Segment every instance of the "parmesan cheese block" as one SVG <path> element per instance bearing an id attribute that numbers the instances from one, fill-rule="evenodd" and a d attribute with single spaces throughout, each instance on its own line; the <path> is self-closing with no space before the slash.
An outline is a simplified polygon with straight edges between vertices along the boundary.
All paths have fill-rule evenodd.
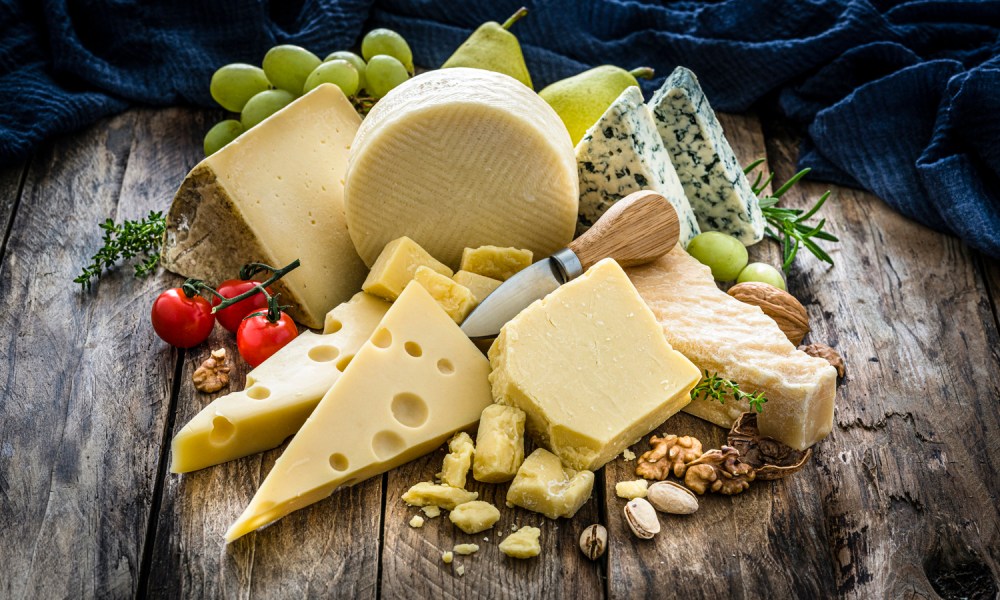
<path id="1" fill-rule="evenodd" d="M 435 257 L 453 268 L 458 266 L 464 248 L 491 245 L 529 249 L 540 259 L 564 247 L 573 238 L 578 202 L 578 187 L 574 155 L 568 132 L 553 109 L 530 89 L 509 76 L 479 69 L 455 68 L 423 73 L 398 86 L 377 103 L 362 124 L 351 151 L 346 180 L 345 203 L 349 233 L 363 260 L 371 266 L 386 243 L 406 234 Z"/>
<path id="2" fill-rule="evenodd" d="M 333 307 L 351 297 L 360 287 L 367 271 L 350 240 L 343 212 L 343 180 L 347 165 L 347 156 L 361 118 L 337 86 L 325 83 L 267 119 L 194 167 L 180 186 L 166 219 L 167 224 L 161 256 L 164 267 L 183 276 L 218 282 L 235 276 L 246 262 L 262 262 L 279 268 L 299 258 L 301 265 L 273 286 L 293 319 L 310 328 L 322 328 L 324 315 Z"/>
<path id="3" fill-rule="evenodd" d="M 172 442 L 171 472 L 180 473 L 193 471 L 277 447 L 298 430 L 323 396 L 337 380 L 353 356 L 370 336 L 389 308 L 390 304 L 365 293 L 358 293 L 348 302 L 333 309 L 327 317 L 327 334 L 321 335 L 306 331 L 250 372 L 247 377 L 246 389 L 219 397 L 204 408 L 177 433 Z"/>
<path id="4" fill-rule="evenodd" d="M 738 382 L 743 390 L 752 393 L 763 392 L 768 400 L 758 418 L 761 434 L 778 440 L 800 451 L 823 439 L 832 429 L 837 371 L 823 359 L 812 357 L 796 349 L 773 321 L 758 307 L 743 303 L 719 290 L 708 268 L 677 247 L 662 258 L 650 264 L 629 269 L 628 273 L 637 290 L 661 323 L 664 336 L 675 349 L 683 353 L 699 368 Z M 749 410 L 748 403 L 729 400 L 724 404 L 700 398 L 688 404 L 685 411 L 728 429 L 741 413 Z"/>
<path id="5" fill-rule="evenodd" d="M 491 403 L 488 361 L 420 284 L 412 281 L 389 309 L 378 327 L 316 407 L 269 473 L 247 508 L 226 533 L 227 543 L 299 509 L 326 498 L 338 488 L 353 485 L 434 450 L 453 433 L 475 426 L 484 407 Z"/>

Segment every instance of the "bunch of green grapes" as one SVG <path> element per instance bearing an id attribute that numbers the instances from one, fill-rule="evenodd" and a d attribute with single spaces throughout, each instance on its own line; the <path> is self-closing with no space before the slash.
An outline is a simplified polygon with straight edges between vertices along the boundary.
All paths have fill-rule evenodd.
<path id="1" fill-rule="evenodd" d="M 324 83 L 334 84 L 357 105 L 369 106 L 409 78 L 414 70 L 411 49 L 403 37 L 390 29 L 374 29 L 363 37 L 360 55 L 344 50 L 333 52 L 323 60 L 305 48 L 293 45 L 282 45 L 271 48 L 264 57 L 261 67 L 241 63 L 227 64 L 213 74 L 210 85 L 211 96 L 226 110 L 239 114 L 239 118 L 226 119 L 213 126 L 204 137 L 204 149 L 206 156 L 213 154 L 251 128 L 304 94 Z"/>

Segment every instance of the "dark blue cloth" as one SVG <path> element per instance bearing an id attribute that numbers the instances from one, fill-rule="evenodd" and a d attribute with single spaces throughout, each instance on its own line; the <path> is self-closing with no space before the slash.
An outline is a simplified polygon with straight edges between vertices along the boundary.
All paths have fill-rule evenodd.
<path id="1" fill-rule="evenodd" d="M 207 84 L 215 67 L 234 61 L 258 63 L 270 45 L 295 42 L 321 54 L 356 45 L 363 30 L 380 25 L 396 29 L 410 41 L 417 65 L 439 66 L 480 22 L 504 19 L 525 3 L 532 13 L 515 25 L 537 88 L 597 64 L 648 65 L 664 76 L 679 64 L 695 70 L 716 110 L 740 112 L 760 101 L 773 102 L 804 131 L 800 166 L 812 167 L 815 178 L 871 190 L 907 216 L 938 230 L 951 231 L 984 253 L 1000 259 L 1000 0 L 727 0 L 715 2 L 658 2 L 651 0 L 291 0 L 218 0 L 214 2 L 145 0 L 0 0 L 0 163 L 24 158 L 39 142 L 135 104 L 211 104 Z M 643 84 L 648 94 L 663 78 Z"/>

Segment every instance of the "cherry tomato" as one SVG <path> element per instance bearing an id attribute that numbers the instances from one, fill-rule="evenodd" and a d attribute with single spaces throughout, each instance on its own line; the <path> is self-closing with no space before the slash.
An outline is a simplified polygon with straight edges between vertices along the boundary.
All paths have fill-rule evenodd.
<path id="1" fill-rule="evenodd" d="M 267 310 L 268 304 L 267 299 L 261 292 L 218 311 L 215 316 L 222 327 L 231 332 L 236 333 L 239 328 L 244 317 L 256 311 Z M 219 284 L 216 291 L 226 298 L 235 297 L 257 286 L 259 282 L 250 280 L 230 279 Z M 221 303 L 219 297 L 212 297 L 212 307 Z M 274 295 L 270 288 L 265 288 L 268 294 Z"/>
<path id="2" fill-rule="evenodd" d="M 298 333 L 296 325 L 286 313 L 281 312 L 277 321 L 273 323 L 268 320 L 266 314 L 255 315 L 244 319 L 237 332 L 237 345 L 240 354 L 247 363 L 255 368 L 287 344 L 297 337 Z"/>
<path id="3" fill-rule="evenodd" d="M 159 337 L 169 344 L 182 348 L 190 348 L 203 342 L 210 334 L 215 322 L 215 316 L 211 314 L 211 305 L 200 295 L 188 297 L 181 288 L 171 288 L 160 294 L 153 303 L 151 317 L 154 330 Z"/>

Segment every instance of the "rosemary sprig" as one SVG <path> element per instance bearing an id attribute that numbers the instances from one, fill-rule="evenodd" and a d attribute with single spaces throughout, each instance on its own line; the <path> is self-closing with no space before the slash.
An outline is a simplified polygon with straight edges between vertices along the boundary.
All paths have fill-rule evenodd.
<path id="1" fill-rule="evenodd" d="M 775 174 L 771 173 L 765 178 L 759 171 L 751 187 L 753 191 L 759 198 L 759 204 L 767 223 L 765 234 L 781 244 L 783 259 L 782 269 L 787 272 L 802 246 L 819 259 L 833 266 L 834 262 L 827 252 L 818 245 L 815 240 L 838 242 L 839 239 L 824 229 L 827 220 L 822 219 L 814 225 L 806 222 L 816 214 L 830 196 L 831 191 L 827 190 L 808 211 L 776 206 L 782 196 L 812 169 L 807 168 L 798 172 L 770 195 L 765 197 L 759 196 L 772 181 Z M 763 163 L 765 159 L 759 158 L 743 169 L 747 176 Z"/>
<path id="2" fill-rule="evenodd" d="M 763 405 L 768 401 L 762 391 L 755 394 L 748 393 L 741 390 L 738 383 L 719 376 L 717 373 L 712 374 L 706 369 L 702 380 L 691 391 L 692 400 L 703 398 L 717 401 L 724 405 L 728 397 L 732 397 L 736 401 L 746 400 L 754 411 L 758 413 L 763 412 Z"/>
<path id="3" fill-rule="evenodd" d="M 151 211 L 145 219 L 137 220 L 126 220 L 119 226 L 110 218 L 98 226 L 104 231 L 102 248 L 91 259 L 91 264 L 83 268 L 82 273 L 75 278 L 73 282 L 80 284 L 84 290 L 90 290 L 93 279 L 99 279 L 104 271 L 114 266 L 117 261 L 140 257 L 139 262 L 134 267 L 134 276 L 141 278 L 146 277 L 154 271 L 159 262 L 159 250 L 165 227 L 165 219 L 161 212 Z"/>

